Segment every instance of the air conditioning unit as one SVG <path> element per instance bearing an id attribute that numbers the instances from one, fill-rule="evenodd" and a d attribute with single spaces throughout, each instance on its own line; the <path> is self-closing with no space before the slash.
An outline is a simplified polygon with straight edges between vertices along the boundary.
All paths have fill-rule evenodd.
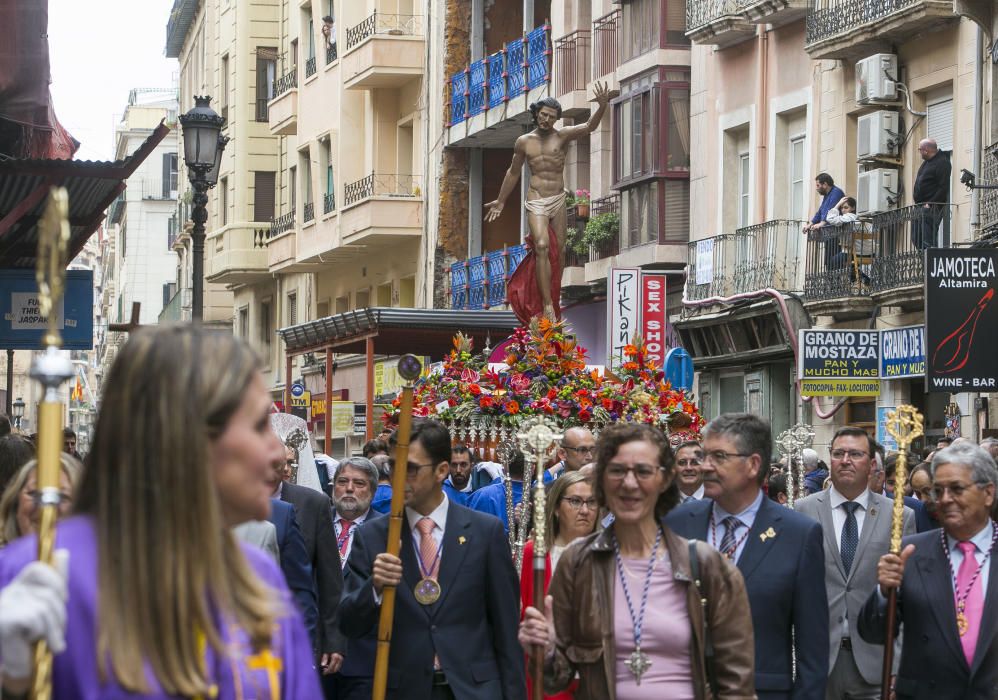
<path id="1" fill-rule="evenodd" d="M 900 138 L 899 133 L 899 115 L 895 112 L 883 110 L 858 117 L 857 156 L 859 160 L 880 156 L 894 156 L 896 151 L 896 145 Z"/>
<path id="2" fill-rule="evenodd" d="M 892 208 L 892 200 L 898 192 L 898 171 L 893 169 L 881 168 L 859 173 L 858 181 L 857 202 L 857 213 L 861 215 L 885 212 Z"/>
<path id="3" fill-rule="evenodd" d="M 856 62 L 856 103 L 865 104 L 880 102 L 891 102 L 897 100 L 897 88 L 895 80 L 887 76 L 898 77 L 898 71 L 897 56 L 893 54 L 876 54 Z"/>

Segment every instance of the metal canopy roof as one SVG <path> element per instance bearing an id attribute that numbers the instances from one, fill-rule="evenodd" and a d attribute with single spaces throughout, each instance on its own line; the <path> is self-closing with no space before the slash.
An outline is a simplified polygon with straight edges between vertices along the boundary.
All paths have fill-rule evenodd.
<path id="1" fill-rule="evenodd" d="M 287 353 L 293 355 L 330 348 L 343 353 L 365 353 L 365 340 L 374 338 L 374 353 L 389 355 L 409 353 L 439 357 L 451 349 L 453 335 L 460 331 L 473 338 L 476 348 L 482 348 L 488 339 L 494 347 L 521 324 L 512 311 L 484 311 L 372 307 L 338 314 L 276 331 L 285 343 Z"/>
<path id="2" fill-rule="evenodd" d="M 71 231 L 69 259 L 75 258 L 103 219 L 105 210 L 126 187 L 125 181 L 171 130 L 161 122 L 147 139 L 131 156 L 115 162 L 48 159 L 6 159 L 0 160 L 0 268 L 34 268 L 37 255 L 37 222 L 44 210 L 50 187 L 65 186 L 69 196 L 69 215 Z"/>

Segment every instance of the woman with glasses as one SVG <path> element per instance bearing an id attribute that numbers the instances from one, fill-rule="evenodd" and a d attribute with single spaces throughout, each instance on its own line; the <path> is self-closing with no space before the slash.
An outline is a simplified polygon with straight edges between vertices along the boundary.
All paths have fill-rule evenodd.
<path id="1" fill-rule="evenodd" d="M 561 556 L 570 543 L 593 532 L 598 514 L 598 507 L 590 481 L 583 472 L 568 472 L 553 482 L 546 496 L 547 509 L 545 535 L 546 533 L 545 593 L 548 589 L 553 572 L 557 567 Z M 534 542 L 532 538 L 525 544 L 523 559 L 525 563 L 521 575 L 521 594 L 522 610 L 533 605 L 534 581 L 532 563 L 534 552 Z M 570 691 L 545 696 L 552 699 L 565 700 L 574 697 Z M 528 697 L 532 697 L 532 684 L 528 675 Z"/>
<path id="2" fill-rule="evenodd" d="M 615 518 L 610 527 L 570 544 L 557 563 L 543 611 L 528 606 L 518 636 L 528 654 L 545 654 L 545 692 L 562 692 L 578 674 L 577 699 L 615 698 L 619 700 L 729 698 L 751 698 L 754 694 L 752 627 L 744 584 L 736 569 L 711 547 L 680 538 L 663 524 L 663 518 L 679 501 L 673 454 L 665 436 L 656 428 L 642 424 L 616 424 L 601 432 L 597 447 L 594 488 L 597 505 L 606 507 Z M 708 660 L 704 650 L 710 647 L 714 653 Z"/>
<path id="3" fill-rule="evenodd" d="M 40 495 L 36 486 L 37 461 L 31 460 L 20 469 L 0 498 L 0 546 L 4 546 L 19 537 L 37 532 L 41 511 L 38 507 Z M 59 518 L 67 515 L 72 505 L 72 498 L 81 470 L 81 464 L 72 456 L 62 452 L 61 456 L 60 487 L 61 496 L 59 510 Z"/>

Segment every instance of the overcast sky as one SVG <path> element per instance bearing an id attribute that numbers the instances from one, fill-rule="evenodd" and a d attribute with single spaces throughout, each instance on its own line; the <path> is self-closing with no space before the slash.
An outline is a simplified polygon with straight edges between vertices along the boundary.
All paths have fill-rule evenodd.
<path id="1" fill-rule="evenodd" d="M 52 81 L 51 90 L 56 113 L 61 123 L 82 144 L 75 157 L 86 160 L 114 160 L 114 128 L 127 105 L 129 91 L 133 88 L 172 88 L 178 61 L 165 58 L 166 23 L 174 0 L 49 0 L 49 35 Z"/>

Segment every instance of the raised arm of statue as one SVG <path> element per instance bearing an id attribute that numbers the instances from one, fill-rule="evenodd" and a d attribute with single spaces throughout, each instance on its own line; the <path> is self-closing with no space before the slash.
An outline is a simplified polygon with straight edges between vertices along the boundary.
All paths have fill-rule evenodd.
<path id="1" fill-rule="evenodd" d="M 609 101 L 615 94 L 615 92 L 611 92 L 605 82 L 596 82 L 594 86 L 594 97 L 592 101 L 597 103 L 597 108 L 585 123 L 566 127 L 560 130 L 560 134 L 564 139 L 569 140 L 577 138 L 593 132 L 597 129 L 604 115 Z"/>
<path id="2" fill-rule="evenodd" d="M 501 214 L 506 200 L 519 180 L 525 159 L 525 150 L 523 146 L 523 137 L 519 137 L 514 146 L 514 154 L 509 168 L 506 173 L 496 200 L 484 204 L 486 210 L 485 221 L 490 222 L 495 221 Z"/>

